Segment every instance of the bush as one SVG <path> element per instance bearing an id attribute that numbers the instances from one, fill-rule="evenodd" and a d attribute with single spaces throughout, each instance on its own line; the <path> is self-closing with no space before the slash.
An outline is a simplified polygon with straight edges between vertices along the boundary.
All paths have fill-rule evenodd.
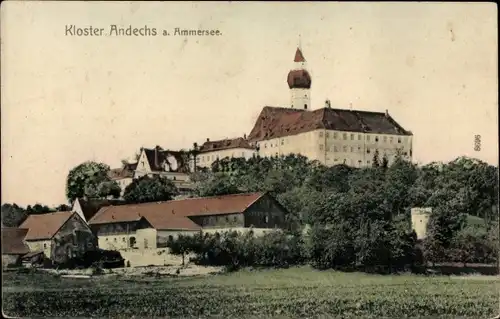
<path id="1" fill-rule="evenodd" d="M 242 234 L 235 231 L 228 231 L 221 234 L 197 234 L 193 236 L 180 236 L 176 239 L 168 242 L 171 253 L 178 255 L 184 255 L 188 253 L 192 253 L 196 254 L 196 262 L 199 264 L 217 266 L 226 266 L 228 270 L 235 270 L 241 267 L 253 266 L 272 267 L 285 267 L 300 263 L 303 259 L 301 252 L 301 239 L 279 231 L 273 231 L 258 237 L 251 231 Z"/>

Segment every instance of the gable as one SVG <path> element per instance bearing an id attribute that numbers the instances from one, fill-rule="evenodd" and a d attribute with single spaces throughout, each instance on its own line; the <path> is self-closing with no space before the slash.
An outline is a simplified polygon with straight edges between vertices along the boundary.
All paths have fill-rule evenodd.
<path id="1" fill-rule="evenodd" d="M 77 198 L 74 203 L 72 209 L 73 212 L 77 213 L 80 217 L 86 221 L 82 208 L 80 202 L 81 201 Z"/>
<path id="2" fill-rule="evenodd" d="M 270 195 L 266 193 L 250 205 L 243 213 L 244 214 L 248 213 L 246 212 L 259 211 L 273 212 L 278 213 L 287 214 L 289 213 L 286 208 L 279 203 L 275 198 Z"/>
<path id="3" fill-rule="evenodd" d="M 146 155 L 146 150 L 144 149 L 142 149 L 137 165 L 137 170 L 142 171 L 151 172 L 151 166 L 148 158 Z"/>

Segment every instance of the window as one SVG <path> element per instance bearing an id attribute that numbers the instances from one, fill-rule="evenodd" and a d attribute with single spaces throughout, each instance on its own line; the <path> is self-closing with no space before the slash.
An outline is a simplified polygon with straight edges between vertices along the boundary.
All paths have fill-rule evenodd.
<path id="1" fill-rule="evenodd" d="M 358 151 L 361 151 L 361 148 L 362 147 L 358 146 Z"/>
<path id="2" fill-rule="evenodd" d="M 328 139 L 329 135 L 329 132 L 326 132 L 326 136 Z"/>
<path id="3" fill-rule="evenodd" d="M 362 139 L 362 135 L 360 134 L 358 134 L 358 140 L 361 140 Z"/>
<path id="4" fill-rule="evenodd" d="M 320 144 L 319 147 L 320 150 L 323 150 L 323 144 Z"/>
<path id="5" fill-rule="evenodd" d="M 351 134 L 350 136 L 352 141 L 353 139 L 354 141 L 354 134 Z"/>
<path id="6" fill-rule="evenodd" d="M 237 216 L 234 216 L 233 219 L 234 222 L 237 222 Z"/>
<path id="7" fill-rule="evenodd" d="M 134 247 L 135 245 L 135 237 L 133 236 L 128 239 L 128 244 L 130 248 Z"/>
<path id="8" fill-rule="evenodd" d="M 368 147 L 367 152 L 368 153 L 370 153 L 370 149 Z"/>
<path id="9" fill-rule="evenodd" d="M 170 241 L 170 242 L 174 240 L 172 239 L 174 239 L 172 235 L 169 235 L 168 237 L 168 241 Z"/>
<path id="10" fill-rule="evenodd" d="M 145 237 L 144 242 L 144 248 L 148 248 L 148 241 Z"/>
<path id="11" fill-rule="evenodd" d="M 387 141 L 387 136 L 384 136 L 383 138 L 383 142 L 386 143 Z"/>
<path id="12" fill-rule="evenodd" d="M 343 152 L 347 152 L 347 146 L 343 146 Z"/>
<path id="13" fill-rule="evenodd" d="M 345 133 L 343 133 L 343 139 L 346 140 L 347 138 L 347 134 Z"/>
<path id="14" fill-rule="evenodd" d="M 369 161 L 368 159 L 367 164 L 370 164 L 370 160 Z"/>
<path id="15" fill-rule="evenodd" d="M 115 236 L 114 241 L 115 242 L 117 242 L 117 238 Z"/>
<path id="16" fill-rule="evenodd" d="M 375 142 L 378 142 L 379 138 L 378 140 L 378 136 L 375 136 Z"/>
<path id="17" fill-rule="evenodd" d="M 124 238 L 123 236 L 122 241 L 125 242 L 126 240 L 125 236 Z"/>
<path id="18" fill-rule="evenodd" d="M 323 132 L 319 132 L 319 137 L 323 137 Z"/>
<path id="19" fill-rule="evenodd" d="M 333 134 L 333 138 L 336 139 L 337 139 L 337 132 L 334 132 Z"/>
<path id="20" fill-rule="evenodd" d="M 368 141 L 370 141 L 370 136 L 368 134 L 366 137 L 367 142 Z"/>
<path id="21" fill-rule="evenodd" d="M 245 153 L 243 151 L 241 154 L 242 157 L 245 157 Z"/>
<path id="22" fill-rule="evenodd" d="M 390 143 L 393 143 L 393 137 L 390 137 Z"/>
<path id="23" fill-rule="evenodd" d="M 269 221 L 269 217 L 267 216 L 265 216 L 264 222 L 267 224 Z"/>
<path id="24" fill-rule="evenodd" d="M 144 161 L 141 161 L 141 164 L 144 169 L 145 166 Z"/>
<path id="25" fill-rule="evenodd" d="M 351 147 L 350 150 L 350 152 L 354 152 L 354 147 Z"/>
<path id="26" fill-rule="evenodd" d="M 108 241 L 108 238 L 106 238 L 105 241 Z"/>
<path id="27" fill-rule="evenodd" d="M 265 143 L 264 146 L 264 148 L 267 148 L 267 143 Z"/>
<path id="28" fill-rule="evenodd" d="M 225 218 L 226 222 L 229 222 L 229 216 L 225 216 L 227 217 Z"/>
<path id="29" fill-rule="evenodd" d="M 401 138 L 399 136 L 398 141 L 398 143 L 401 143 Z"/>
<path id="30" fill-rule="evenodd" d="M 281 145 L 284 145 L 284 139 L 281 140 Z"/>
<path id="31" fill-rule="evenodd" d="M 337 146 L 334 146 L 334 152 L 338 152 L 338 150 Z"/>
<path id="32" fill-rule="evenodd" d="M 330 151 L 330 147 L 328 146 L 326 146 L 326 151 Z"/>
<path id="33" fill-rule="evenodd" d="M 175 175 L 173 178 L 174 182 L 176 179 Z"/>
<path id="34" fill-rule="evenodd" d="M 307 109 L 307 104 L 304 104 L 304 109 Z"/>
<path id="35" fill-rule="evenodd" d="M 46 249 L 47 248 L 47 244 L 45 242 L 43 245 L 44 249 Z"/>

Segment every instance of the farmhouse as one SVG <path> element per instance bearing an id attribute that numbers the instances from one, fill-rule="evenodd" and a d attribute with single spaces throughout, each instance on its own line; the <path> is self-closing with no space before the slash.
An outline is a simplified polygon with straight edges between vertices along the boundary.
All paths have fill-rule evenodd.
<path id="1" fill-rule="evenodd" d="M 96 239 L 91 230 L 83 219 L 76 212 L 57 212 L 37 215 L 29 215 L 27 219 L 21 224 L 20 228 L 29 229 L 25 237 L 25 241 L 32 252 L 43 251 L 46 257 L 50 258 L 54 263 L 62 263 L 73 257 L 81 256 L 86 251 L 95 249 L 97 245 Z"/>
<path id="2" fill-rule="evenodd" d="M 26 254 L 30 252 L 29 248 L 24 241 L 24 239 L 29 229 L 18 228 L 14 227 L 9 227 L 3 228 L 3 226 L 1 230 L 2 236 L 2 267 L 20 266 L 21 262 L 21 257 Z"/>
<path id="3" fill-rule="evenodd" d="M 104 207 L 89 221 L 89 225 L 98 237 L 99 247 L 104 249 L 153 248 L 165 247 L 169 238 L 175 238 L 179 233 L 190 234 L 201 232 L 213 232 L 229 230 L 245 231 L 251 227 L 255 232 L 260 233 L 270 229 L 283 228 L 286 211 L 272 196 L 266 193 L 247 193 L 243 194 L 176 200 L 163 202 Z"/>

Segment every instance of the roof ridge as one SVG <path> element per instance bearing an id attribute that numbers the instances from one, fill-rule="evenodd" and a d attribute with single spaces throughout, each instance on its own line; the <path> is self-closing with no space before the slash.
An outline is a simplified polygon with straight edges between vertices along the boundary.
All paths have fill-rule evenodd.
<path id="1" fill-rule="evenodd" d="M 203 197 L 187 198 L 179 199 L 175 199 L 164 201 L 149 202 L 141 203 L 130 204 L 120 205 L 111 205 L 103 207 L 100 211 L 103 210 L 102 213 L 104 213 L 107 208 L 125 206 L 141 206 L 152 205 L 157 204 L 155 205 L 173 202 L 185 201 L 192 200 L 201 200 L 205 199 L 222 198 L 232 197 L 243 196 L 247 196 L 259 194 L 263 195 L 266 192 L 249 192 L 247 193 L 230 194 L 224 195 L 218 195 Z M 96 214 L 94 217 L 98 216 Z"/>

